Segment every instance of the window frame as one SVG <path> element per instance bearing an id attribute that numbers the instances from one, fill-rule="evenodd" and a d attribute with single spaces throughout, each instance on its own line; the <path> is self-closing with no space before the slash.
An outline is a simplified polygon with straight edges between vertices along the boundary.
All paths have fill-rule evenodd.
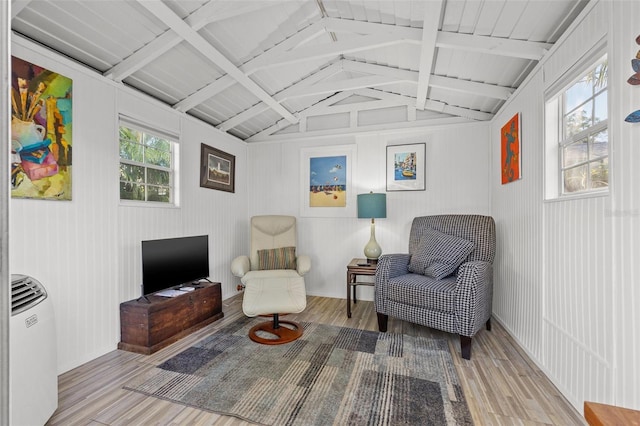
<path id="1" fill-rule="evenodd" d="M 560 89 L 547 91 L 545 98 L 545 142 L 546 152 L 545 156 L 547 165 L 545 175 L 547 182 L 545 186 L 545 200 L 557 200 L 589 197 L 609 194 L 610 182 L 608 178 L 606 186 L 593 188 L 591 181 L 591 172 L 587 174 L 588 181 L 586 189 L 569 192 L 565 192 L 565 173 L 570 170 L 587 166 L 590 171 L 591 166 L 606 160 L 607 166 L 607 174 L 611 176 L 611 146 L 609 126 L 610 106 L 609 94 L 610 86 L 608 79 L 605 87 L 599 88 L 592 85 L 590 96 L 570 110 L 566 110 L 567 92 L 590 73 L 594 72 L 601 64 L 608 63 L 608 56 L 604 47 L 595 52 L 588 61 L 584 61 L 568 73 L 572 78 L 564 78 L 562 82 L 557 82 L 553 86 Z M 578 111 L 588 104 L 594 107 L 598 96 L 606 92 L 607 112 L 607 118 L 569 136 L 565 136 L 567 127 L 567 119 L 573 112 Z M 587 148 L 586 159 L 564 166 L 565 148 L 586 139 Z M 607 130 L 607 145 L 606 154 L 591 158 L 592 139 L 595 135 Z M 592 107 L 590 120 L 593 124 L 596 112 Z"/>
<path id="2" fill-rule="evenodd" d="M 178 186 L 179 178 L 179 139 L 176 135 L 159 129 L 155 129 L 151 126 L 130 118 L 121 116 L 117 128 L 117 133 L 118 159 L 119 176 L 118 183 L 120 204 L 130 206 L 159 207 L 170 208 L 179 207 L 179 190 Z M 169 153 L 171 166 L 167 167 L 150 163 L 135 160 L 123 158 L 120 152 L 120 148 L 122 140 L 120 133 L 121 127 L 124 127 L 141 133 L 143 142 L 148 137 L 155 137 L 169 142 Z M 145 200 L 121 198 L 120 193 L 120 186 L 122 182 L 128 182 L 121 179 L 120 169 L 122 164 L 144 168 L 144 178 L 143 182 L 130 182 L 145 186 Z M 168 202 L 163 201 L 149 200 L 148 186 L 159 187 L 168 187 L 170 193 Z M 169 173 L 169 183 L 166 185 L 153 184 L 148 182 L 148 173 L 150 169 Z M 144 152 L 150 147 L 142 142 L 135 140 L 129 140 L 129 142 L 137 144 L 141 146 Z"/>

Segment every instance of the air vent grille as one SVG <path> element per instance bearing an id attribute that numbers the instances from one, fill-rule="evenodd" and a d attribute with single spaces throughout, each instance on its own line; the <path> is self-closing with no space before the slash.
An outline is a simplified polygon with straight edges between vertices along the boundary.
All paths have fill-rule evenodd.
<path id="1" fill-rule="evenodd" d="M 16 315 L 36 305 L 46 299 L 47 295 L 46 291 L 42 285 L 35 279 L 24 275 L 12 275 L 11 296 L 11 304 L 12 316 Z"/>

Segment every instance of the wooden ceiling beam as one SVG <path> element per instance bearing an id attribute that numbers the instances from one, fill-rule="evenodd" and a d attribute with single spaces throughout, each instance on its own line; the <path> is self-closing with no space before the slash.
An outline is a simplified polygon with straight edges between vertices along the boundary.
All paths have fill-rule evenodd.
<path id="1" fill-rule="evenodd" d="M 515 90 L 508 87 L 441 76 L 431 75 L 429 81 L 430 87 L 436 87 L 455 91 L 472 93 L 477 95 L 506 100 Z M 364 63 L 345 59 L 342 62 L 343 70 L 348 71 L 393 77 L 406 82 L 408 81 L 418 83 L 419 79 L 418 72 L 407 70 L 403 70 L 382 65 Z"/>
<path id="2" fill-rule="evenodd" d="M 423 47 L 423 33 L 421 29 L 374 23 L 365 23 L 357 21 L 334 18 L 324 18 L 321 22 L 326 30 L 336 32 L 340 31 L 364 34 L 352 39 L 333 42 L 297 50 L 289 50 L 267 60 L 262 60 L 255 70 L 274 67 L 328 57 L 333 57 L 400 43 L 409 43 Z M 438 31 L 435 41 L 435 47 L 472 51 L 510 57 L 538 60 L 551 48 L 552 44 L 502 38 Z"/>
<path id="3" fill-rule="evenodd" d="M 182 42 L 183 40 L 178 34 L 172 31 L 167 31 L 150 42 L 119 63 L 103 73 L 105 77 L 112 79 L 116 81 L 121 81 Z M 269 6 L 269 4 L 256 3 L 242 4 L 232 10 L 224 11 L 218 10 L 220 6 L 218 2 L 212 1 L 204 5 L 183 20 L 194 30 L 197 31 L 212 23 L 248 13 Z"/>
<path id="4" fill-rule="evenodd" d="M 503 38 L 439 31 L 436 45 L 440 48 L 447 48 L 477 52 L 495 55 L 527 59 L 539 61 L 552 46 L 550 43 L 533 42 Z"/>
<path id="5" fill-rule="evenodd" d="M 317 22 L 300 31 L 282 42 L 249 61 L 238 68 L 247 75 L 257 71 L 262 63 L 268 63 L 273 57 L 298 45 L 308 39 L 316 36 L 326 30 Z M 188 96 L 188 97 L 173 105 L 174 108 L 183 112 L 191 109 L 236 83 L 236 82 L 230 75 L 225 75 L 208 85 Z"/>
<path id="6" fill-rule="evenodd" d="M 444 0 L 426 2 L 423 23 L 422 38 L 419 67 L 419 75 L 416 102 L 416 108 L 423 110 L 425 106 L 431 73 L 433 66 L 437 40 Z"/>
<path id="7" fill-rule="evenodd" d="M 289 98 L 289 93 L 300 88 L 308 87 L 341 71 L 342 69 L 339 62 L 335 62 L 310 76 L 274 95 L 273 98 L 279 102 L 282 102 Z M 217 126 L 218 129 L 225 131 L 235 127 L 244 122 L 263 112 L 268 108 L 265 104 L 261 102 L 229 119 Z"/>
<path id="8" fill-rule="evenodd" d="M 138 3 L 148 10 L 189 43 L 205 57 L 223 70 L 256 97 L 264 102 L 276 112 L 291 123 L 295 123 L 298 119 L 275 100 L 263 89 L 246 75 L 219 51 L 200 35 L 161 1 L 139 1 Z"/>
<path id="9" fill-rule="evenodd" d="M 32 0 L 12 0 L 11 5 L 11 19 L 15 18 Z"/>
<path id="10" fill-rule="evenodd" d="M 272 60 L 261 65 L 260 68 L 269 68 L 296 63 L 304 62 L 326 58 L 330 58 L 348 54 L 401 43 L 406 42 L 405 38 L 386 33 L 380 34 L 364 35 L 353 39 L 341 40 L 316 46 L 308 47 L 298 50 L 288 51 L 276 56 Z"/>

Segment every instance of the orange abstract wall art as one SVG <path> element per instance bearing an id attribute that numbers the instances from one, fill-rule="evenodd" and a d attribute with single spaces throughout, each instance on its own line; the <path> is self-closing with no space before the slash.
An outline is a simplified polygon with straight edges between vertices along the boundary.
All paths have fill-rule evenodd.
<path id="1" fill-rule="evenodd" d="M 501 182 L 504 184 L 520 179 L 521 158 L 520 157 L 520 113 L 513 116 L 501 129 Z"/>

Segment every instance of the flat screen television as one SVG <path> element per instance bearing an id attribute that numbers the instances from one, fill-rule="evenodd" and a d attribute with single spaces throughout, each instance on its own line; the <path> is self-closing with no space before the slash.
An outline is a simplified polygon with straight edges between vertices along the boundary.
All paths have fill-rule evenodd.
<path id="1" fill-rule="evenodd" d="M 143 286 L 143 296 L 179 285 L 187 285 L 209 276 L 208 235 L 142 241 L 142 264 Z"/>

